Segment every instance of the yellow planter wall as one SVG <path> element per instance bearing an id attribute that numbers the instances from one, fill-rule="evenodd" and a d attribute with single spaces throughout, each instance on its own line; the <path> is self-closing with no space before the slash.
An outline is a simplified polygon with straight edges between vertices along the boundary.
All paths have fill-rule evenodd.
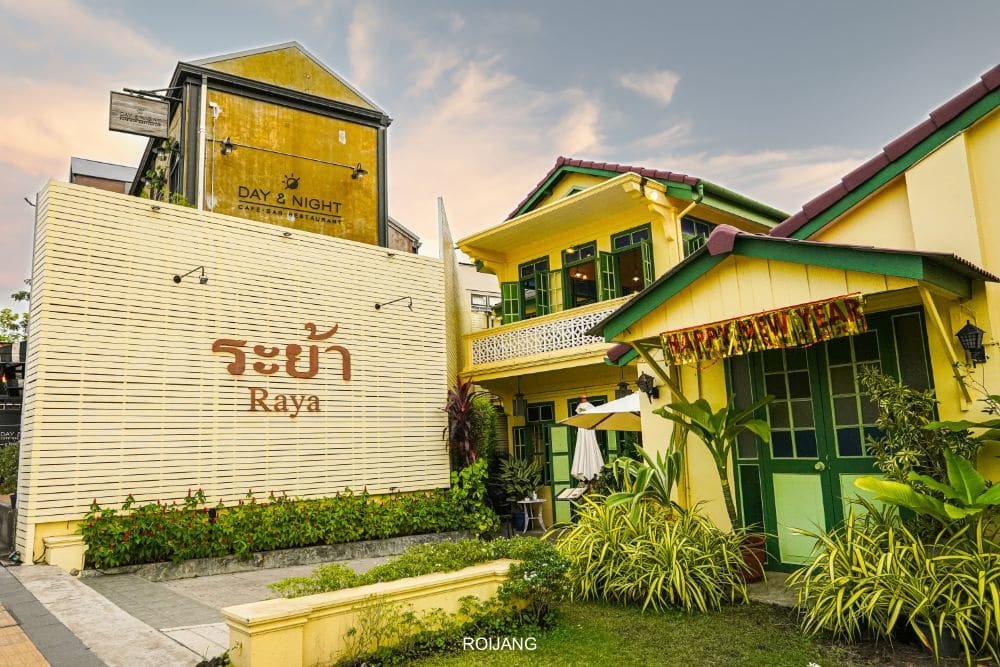
<path id="1" fill-rule="evenodd" d="M 459 610 L 461 598 L 469 596 L 485 599 L 492 597 L 507 577 L 512 560 L 499 560 L 452 572 L 438 573 L 291 599 L 276 599 L 225 608 L 221 611 L 230 632 L 230 657 L 235 667 L 293 667 L 332 664 L 345 655 L 345 633 L 358 625 L 359 619 L 366 610 L 384 605 L 407 607 L 418 613 L 439 609 L 452 614 Z"/>

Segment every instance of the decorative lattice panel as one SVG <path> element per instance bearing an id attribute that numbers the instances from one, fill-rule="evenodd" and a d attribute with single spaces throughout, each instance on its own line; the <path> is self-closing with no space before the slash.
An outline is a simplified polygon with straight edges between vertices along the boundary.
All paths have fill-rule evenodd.
<path id="1" fill-rule="evenodd" d="M 603 338 L 587 335 L 586 332 L 616 309 L 610 308 L 605 310 L 590 312 L 572 317 L 566 317 L 553 321 L 548 321 L 507 331 L 499 330 L 494 334 L 473 340 L 471 353 L 473 365 L 479 365 L 603 342 Z"/>

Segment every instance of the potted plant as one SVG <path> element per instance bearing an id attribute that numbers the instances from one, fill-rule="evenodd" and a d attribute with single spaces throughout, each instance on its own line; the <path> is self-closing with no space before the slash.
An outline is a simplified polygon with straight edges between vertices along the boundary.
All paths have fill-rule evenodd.
<path id="1" fill-rule="evenodd" d="M 755 418 L 755 413 L 773 400 L 773 396 L 766 396 L 743 409 L 734 408 L 732 395 L 726 405 L 715 412 L 705 399 L 701 398 L 691 402 L 681 397 L 676 401 L 654 411 L 659 415 L 674 422 L 685 432 L 693 433 L 708 449 L 716 466 L 722 488 L 725 506 L 734 531 L 744 528 L 736 509 L 734 490 L 729 482 L 730 467 L 738 437 L 745 431 L 750 431 L 766 442 L 770 442 L 770 429 L 768 421 Z M 763 580 L 763 567 L 766 557 L 764 534 L 748 533 L 743 541 L 743 556 L 748 569 L 747 582 Z"/>
<path id="2" fill-rule="evenodd" d="M 524 530 L 526 523 L 526 516 L 523 505 L 513 506 L 519 501 L 537 498 L 537 489 L 542 483 L 542 466 L 537 460 L 511 458 L 502 462 L 500 477 L 501 482 L 506 490 L 509 500 L 512 504 L 511 521 L 515 530 Z"/>

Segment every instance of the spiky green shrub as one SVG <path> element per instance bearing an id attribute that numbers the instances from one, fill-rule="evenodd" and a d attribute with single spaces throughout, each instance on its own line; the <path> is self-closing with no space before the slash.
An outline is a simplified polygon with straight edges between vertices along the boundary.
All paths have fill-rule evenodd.
<path id="1" fill-rule="evenodd" d="M 723 604 L 743 602 L 748 596 L 743 577 L 745 567 L 740 548 L 745 532 L 726 533 L 718 529 L 706 518 L 693 511 L 684 511 L 651 502 L 611 505 L 599 500 L 586 500 L 580 505 L 578 522 L 561 533 L 557 545 L 560 553 L 571 562 L 569 575 L 573 596 L 580 599 L 594 599 L 636 604 L 657 609 L 672 605 L 690 611 L 718 610 Z"/>
<path id="2" fill-rule="evenodd" d="M 941 532 L 935 541 L 926 544 L 900 520 L 894 506 L 882 510 L 862 501 L 840 526 L 826 533 L 801 532 L 818 540 L 814 561 L 788 578 L 788 585 L 796 589 L 803 630 L 810 636 L 826 631 L 849 641 L 869 636 L 888 638 L 908 626 L 934 655 L 939 656 L 943 640 L 958 640 L 969 663 L 978 656 L 987 655 L 1000 660 L 1000 545 L 984 534 L 982 517 L 977 517 L 956 533 Z"/>

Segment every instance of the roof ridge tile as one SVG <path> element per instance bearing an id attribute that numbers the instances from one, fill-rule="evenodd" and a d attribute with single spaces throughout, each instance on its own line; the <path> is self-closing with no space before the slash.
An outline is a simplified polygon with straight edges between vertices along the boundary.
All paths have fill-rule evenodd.
<path id="1" fill-rule="evenodd" d="M 792 235 L 824 211 L 828 209 L 892 162 L 898 159 L 993 90 L 1000 88 L 1000 64 L 981 75 L 979 80 L 931 111 L 927 117 L 885 145 L 881 151 L 842 177 L 840 182 L 805 203 L 800 210 L 769 231 L 769 235 L 776 237 L 786 237 Z"/>

